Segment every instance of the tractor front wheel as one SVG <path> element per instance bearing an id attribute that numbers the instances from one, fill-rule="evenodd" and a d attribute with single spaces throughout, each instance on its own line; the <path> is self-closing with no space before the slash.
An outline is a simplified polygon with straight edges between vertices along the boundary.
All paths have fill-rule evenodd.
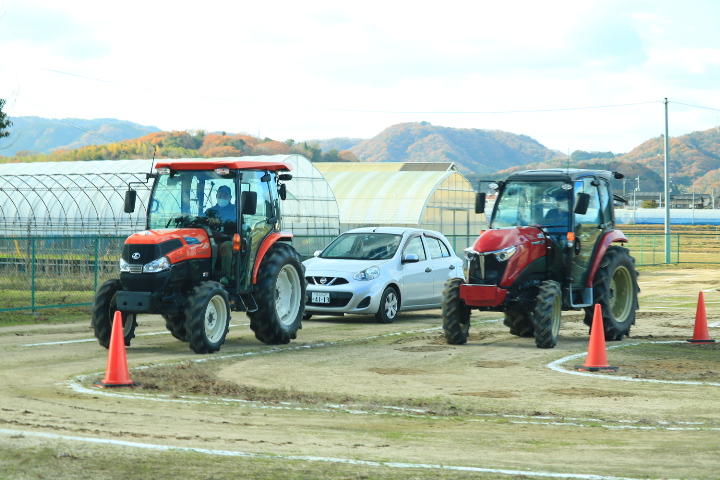
<path id="1" fill-rule="evenodd" d="M 562 291 L 559 283 L 552 280 L 547 280 L 542 282 L 538 288 L 535 307 L 533 311 L 534 335 L 537 348 L 553 348 L 556 346 L 559 334 L 562 309 Z"/>
<path id="2" fill-rule="evenodd" d="M 200 354 L 213 353 L 219 350 L 224 342 L 229 329 L 230 317 L 230 309 L 227 292 L 219 282 L 208 281 L 202 283 L 194 288 L 188 297 L 185 312 L 185 324 L 186 338 L 191 349 L 196 353 Z"/>
<path id="3" fill-rule="evenodd" d="M 471 310 L 460 297 L 460 286 L 464 283 L 462 278 L 454 278 L 446 281 L 443 295 L 442 312 L 444 333 L 447 343 L 455 345 L 466 344 L 469 334 Z"/>
<path id="4" fill-rule="evenodd" d="M 611 246 L 607 250 L 594 280 L 593 287 L 594 301 L 602 307 L 603 324 L 605 339 L 609 341 L 621 340 L 625 336 L 629 335 L 630 329 L 635 322 L 635 314 L 638 307 L 637 295 L 640 290 L 637 283 L 638 272 L 635 267 L 635 261 L 627 249 L 617 246 Z M 587 307 L 585 311 L 585 325 L 592 326 L 594 307 Z"/>
<path id="5" fill-rule="evenodd" d="M 110 339 L 115 311 L 117 310 L 116 303 L 116 292 L 122 289 L 121 283 L 119 279 L 112 279 L 103 283 L 97 291 L 92 312 L 92 319 L 91 323 L 95 336 L 98 340 L 99 344 L 106 348 L 109 348 Z M 122 313 L 123 323 L 124 344 L 129 347 L 132 339 L 135 337 L 135 329 L 137 325 L 136 315 L 131 313 Z"/>
<path id="6" fill-rule="evenodd" d="M 255 287 L 255 297 L 258 307 L 257 311 L 248 313 L 251 328 L 254 332 L 257 339 L 266 344 L 286 344 L 296 338 L 297 330 L 301 328 L 301 321 L 304 314 L 304 304 L 306 292 L 306 286 L 304 278 L 304 268 L 297 253 L 290 245 L 282 243 L 276 243 L 269 250 L 263 259 L 258 272 L 258 281 Z"/>

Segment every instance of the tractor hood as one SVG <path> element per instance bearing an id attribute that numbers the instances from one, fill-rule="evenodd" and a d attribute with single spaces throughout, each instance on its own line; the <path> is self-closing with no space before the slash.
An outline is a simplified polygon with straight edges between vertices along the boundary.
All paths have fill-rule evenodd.
<path id="1" fill-rule="evenodd" d="M 478 252 L 490 252 L 504 249 L 515 246 L 537 242 L 535 245 L 544 244 L 545 236 L 539 228 L 533 227 L 512 227 L 510 228 L 493 229 L 483 232 L 477 239 L 472 248 Z"/>
<path id="2" fill-rule="evenodd" d="M 196 228 L 188 228 L 186 229 L 167 229 L 147 230 L 133 234 L 126 239 L 123 249 L 122 258 L 127 262 L 133 264 L 145 264 L 163 256 L 167 257 L 170 262 L 174 264 L 185 260 L 201 258 L 211 258 L 212 254 L 208 235 L 205 230 Z"/>

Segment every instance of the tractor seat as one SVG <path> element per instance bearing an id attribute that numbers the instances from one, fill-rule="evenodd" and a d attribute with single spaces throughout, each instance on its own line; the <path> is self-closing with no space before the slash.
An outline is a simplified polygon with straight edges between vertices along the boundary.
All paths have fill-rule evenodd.
<path id="1" fill-rule="evenodd" d="M 543 223 L 547 225 L 563 225 L 567 223 L 567 212 L 556 208 L 552 208 L 545 214 L 543 219 Z"/>

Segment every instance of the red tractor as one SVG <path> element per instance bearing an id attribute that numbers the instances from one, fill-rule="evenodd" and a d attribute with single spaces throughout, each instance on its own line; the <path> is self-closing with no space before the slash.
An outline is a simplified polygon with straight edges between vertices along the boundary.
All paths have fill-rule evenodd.
<path id="1" fill-rule="evenodd" d="M 303 315 L 306 283 L 300 257 L 290 244 L 292 234 L 280 232 L 280 201 L 286 198 L 285 182 L 292 178 L 287 165 L 276 161 L 227 159 L 200 160 L 164 160 L 157 163 L 156 172 L 146 175 L 154 181 L 148 205 L 146 230 L 126 238 L 120 261 L 120 276 L 102 284 L 96 294 L 91 323 L 100 345 L 108 348 L 113 316 L 116 310 L 123 312 L 124 343 L 129 346 L 137 326 L 136 315 L 140 313 L 162 314 L 172 336 L 187 343 L 195 353 L 211 353 L 219 350 L 228 332 L 231 310 L 246 311 L 257 340 L 270 344 L 284 344 L 295 338 Z M 125 197 L 125 213 L 135 211 L 137 192 L 129 187 Z"/>
<path id="2" fill-rule="evenodd" d="M 490 184 L 497 194 L 488 229 L 480 234 L 473 246 L 465 250 L 465 279 L 451 279 L 446 283 L 442 311 L 445 337 L 449 344 L 465 344 L 468 338 L 471 309 L 504 312 L 504 322 L 512 334 L 522 337 L 534 337 L 537 348 L 552 348 L 557 344 L 562 310 L 585 310 L 584 323 L 591 327 L 594 303 L 602 305 L 605 339 L 618 340 L 629 334 L 638 306 L 637 272 L 634 259 L 622 245 L 628 241 L 621 231 L 615 229 L 614 201 L 626 201 L 612 193 L 611 179 L 624 177 L 616 172 L 570 169 L 529 170 L 513 174 L 504 181 Z M 477 193 L 476 213 L 484 213 L 486 193 Z"/>

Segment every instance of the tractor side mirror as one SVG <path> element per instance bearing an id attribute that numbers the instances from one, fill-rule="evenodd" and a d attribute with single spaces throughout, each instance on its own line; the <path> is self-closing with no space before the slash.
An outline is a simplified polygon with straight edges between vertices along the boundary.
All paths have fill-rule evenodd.
<path id="1" fill-rule="evenodd" d="M 242 215 L 255 215 L 257 211 L 257 192 L 251 191 L 243 191 L 241 195 L 242 211 Z"/>
<path id="2" fill-rule="evenodd" d="M 402 261 L 403 264 L 408 263 L 415 263 L 419 262 L 419 255 L 415 254 L 410 253 L 412 254 L 407 254 L 403 256 Z"/>
<path id="3" fill-rule="evenodd" d="M 286 184 L 281 184 L 278 188 L 278 193 L 281 200 L 286 200 L 287 194 Z"/>
<path id="4" fill-rule="evenodd" d="M 476 194 L 475 205 L 475 213 L 478 214 L 484 213 L 486 200 L 486 193 L 482 192 Z"/>
<path id="5" fill-rule="evenodd" d="M 291 174 L 285 173 L 283 173 L 278 175 L 278 179 L 281 181 L 288 181 L 292 179 L 293 178 Z"/>
<path id="6" fill-rule="evenodd" d="M 135 208 L 137 193 L 134 189 L 128 189 L 125 194 L 124 203 L 124 213 L 134 213 Z"/>
<path id="7" fill-rule="evenodd" d="M 577 198 L 576 207 L 575 205 L 574 213 L 581 215 L 586 214 L 589 206 L 590 199 L 590 195 L 586 193 L 578 193 Z"/>

